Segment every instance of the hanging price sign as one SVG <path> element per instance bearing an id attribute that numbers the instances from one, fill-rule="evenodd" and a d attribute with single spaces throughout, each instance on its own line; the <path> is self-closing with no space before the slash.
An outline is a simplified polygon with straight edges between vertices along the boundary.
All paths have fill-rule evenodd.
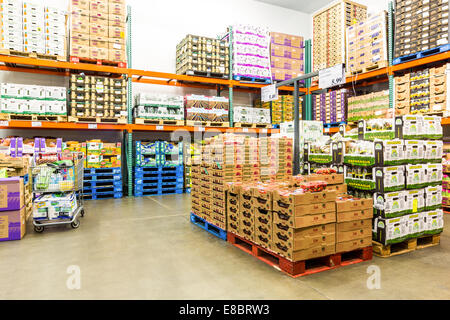
<path id="1" fill-rule="evenodd" d="M 261 100 L 264 102 L 266 102 L 278 100 L 278 89 L 277 89 L 275 84 L 271 85 L 265 86 L 261 88 Z"/>
<path id="2" fill-rule="evenodd" d="M 345 76 L 344 71 L 343 64 L 339 64 L 330 68 L 324 69 L 319 71 L 319 89 L 323 89 L 343 84 L 345 83 Z"/>

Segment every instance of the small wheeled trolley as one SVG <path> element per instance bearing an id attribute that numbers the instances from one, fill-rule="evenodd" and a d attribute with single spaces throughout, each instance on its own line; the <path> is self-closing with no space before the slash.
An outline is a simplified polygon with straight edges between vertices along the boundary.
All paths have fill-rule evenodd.
<path id="1" fill-rule="evenodd" d="M 46 227 L 59 225 L 70 224 L 75 229 L 79 227 L 80 223 L 79 216 L 83 217 L 85 213 L 83 205 L 83 180 L 84 168 L 83 163 L 84 157 L 83 153 L 73 152 L 65 152 L 47 155 L 49 154 L 37 153 L 35 156 L 32 167 L 33 199 L 33 225 L 36 232 L 43 232 Z"/>

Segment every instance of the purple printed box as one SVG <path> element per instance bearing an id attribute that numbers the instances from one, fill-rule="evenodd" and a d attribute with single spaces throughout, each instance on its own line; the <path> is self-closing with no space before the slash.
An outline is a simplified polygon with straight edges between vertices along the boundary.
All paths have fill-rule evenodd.
<path id="1" fill-rule="evenodd" d="M 24 189 L 23 178 L 17 177 L 12 177 L 10 178 L 4 178 L 0 179 L 0 211 L 5 211 L 18 210 L 23 207 L 24 203 Z"/>
<path id="2" fill-rule="evenodd" d="M 20 209 L 11 211 L 4 211 L 0 212 L 0 241 L 21 240 L 24 236 L 26 232 L 25 206 Z"/>

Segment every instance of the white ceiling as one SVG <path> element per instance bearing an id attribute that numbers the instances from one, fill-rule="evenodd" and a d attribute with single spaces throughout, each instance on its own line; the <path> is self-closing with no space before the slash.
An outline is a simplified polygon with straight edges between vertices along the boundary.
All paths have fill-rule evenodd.
<path id="1" fill-rule="evenodd" d="M 257 1 L 286 8 L 306 13 L 312 13 L 334 1 L 332 0 L 255 0 Z"/>

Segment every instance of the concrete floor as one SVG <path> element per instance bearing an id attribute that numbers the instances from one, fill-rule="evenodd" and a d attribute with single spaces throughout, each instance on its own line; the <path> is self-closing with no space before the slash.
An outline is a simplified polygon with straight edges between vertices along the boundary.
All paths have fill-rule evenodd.
<path id="1" fill-rule="evenodd" d="M 22 241 L 0 242 L 0 299 L 450 299 L 450 231 L 446 229 L 441 238 L 441 245 L 386 259 L 376 257 L 370 261 L 299 278 L 293 279 L 190 223 L 188 217 L 190 202 L 188 195 L 170 195 L 161 197 L 129 198 L 86 202 L 86 216 L 82 218 L 80 228 L 74 231 L 69 227 L 48 229 L 41 234 L 36 234 L 29 225 L 28 233 Z M 381 273 L 381 289 L 369 290 L 366 285 L 368 277 L 367 268 L 372 265 L 379 266 Z M 81 283 L 80 290 L 69 290 L 66 283 L 71 275 L 67 273 L 68 266 L 79 266 Z M 446 215 L 445 223 L 450 226 L 450 215 Z"/>

